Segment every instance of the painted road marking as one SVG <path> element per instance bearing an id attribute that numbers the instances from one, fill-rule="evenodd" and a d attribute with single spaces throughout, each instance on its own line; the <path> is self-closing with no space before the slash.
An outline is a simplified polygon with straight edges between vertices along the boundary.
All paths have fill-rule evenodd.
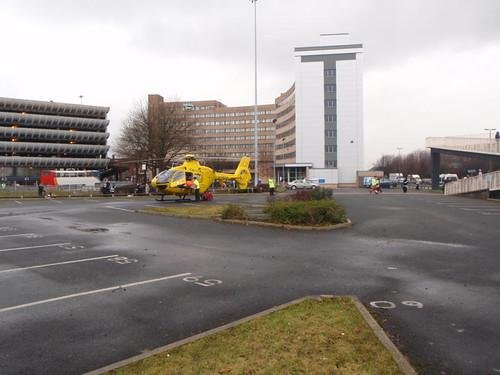
<path id="1" fill-rule="evenodd" d="M 110 258 L 119 256 L 116 253 L 115 255 L 111 255 L 91 258 L 82 259 L 70 261 L 60 262 L 41 265 L 30 266 L 26 267 L 21 267 L 4 270 L 0 270 L 0 274 L 2 273 L 13 272 L 17 271 L 33 269 L 49 267 L 53 266 L 84 262 L 97 260 Z"/>
<path id="2" fill-rule="evenodd" d="M 5 232 L 17 230 L 16 229 L 15 227 L 4 226 L 6 227 L 0 227 L 0 232 Z"/>
<path id="3" fill-rule="evenodd" d="M 20 305 L 3 308 L 0 309 L 0 313 L 34 306 L 49 303 L 73 298 L 100 293 L 128 288 L 135 286 L 148 284 L 166 280 L 171 279 L 183 277 L 190 275 L 192 273 L 184 273 L 153 279 L 137 282 L 109 287 L 100 289 L 77 293 L 33 302 Z"/>
<path id="4" fill-rule="evenodd" d="M 488 208 L 482 207 L 474 208 L 469 207 L 465 208 L 461 208 L 462 210 L 471 211 L 500 211 L 500 207 L 498 208 Z"/>
<path id="5" fill-rule="evenodd" d="M 0 249 L 0 252 L 4 252 L 22 250 L 31 249 L 48 247 L 52 247 L 66 245 L 71 245 L 71 243 L 56 243 L 54 244 L 40 245 L 12 248 Z"/>
<path id="6" fill-rule="evenodd" d="M 421 240 L 401 239 L 394 239 L 396 240 L 411 243 L 428 245 L 437 246 L 442 246 L 460 248 L 466 248 L 471 247 L 471 246 L 463 244 L 453 243 L 448 243 L 431 241 Z"/>
<path id="7" fill-rule="evenodd" d="M 21 234 L 17 234 L 5 235 L 0 236 L 0 238 L 13 237 L 17 237 L 24 236 L 22 237 L 32 236 L 36 234 L 34 233 L 25 233 Z"/>
<path id="8" fill-rule="evenodd" d="M 122 211 L 135 213 L 137 211 L 128 209 L 123 208 L 108 206 L 104 206 L 107 208 L 118 210 Z"/>
<path id="9" fill-rule="evenodd" d="M 382 301 L 373 301 L 369 303 L 371 306 L 376 308 L 383 309 L 393 309 L 397 307 L 395 303 L 394 302 L 381 300 Z M 401 301 L 401 304 L 405 306 L 411 307 L 415 307 L 419 309 L 423 308 L 423 303 L 416 301 Z"/>
<path id="10" fill-rule="evenodd" d="M 14 202 L 20 205 L 23 205 L 23 203 L 19 201 L 15 200 L 17 201 Z"/>

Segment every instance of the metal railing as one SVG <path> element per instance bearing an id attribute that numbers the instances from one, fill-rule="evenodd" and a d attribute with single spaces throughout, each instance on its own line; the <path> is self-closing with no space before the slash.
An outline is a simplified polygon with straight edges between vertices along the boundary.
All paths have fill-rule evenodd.
<path id="1" fill-rule="evenodd" d="M 454 195 L 480 191 L 491 191 L 500 190 L 500 171 L 496 171 L 494 172 L 488 173 L 478 176 L 471 177 L 452 182 L 445 184 L 445 188 L 444 191 L 445 195 Z"/>

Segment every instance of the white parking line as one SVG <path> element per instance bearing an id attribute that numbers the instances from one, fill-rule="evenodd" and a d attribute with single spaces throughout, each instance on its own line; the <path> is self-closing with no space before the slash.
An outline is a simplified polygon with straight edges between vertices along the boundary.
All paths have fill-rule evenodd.
<path id="1" fill-rule="evenodd" d="M 0 309 L 0 313 L 34 306 L 54 302 L 74 298 L 83 296 L 105 292 L 109 291 L 118 290 L 135 286 L 147 284 L 161 281 L 170 279 L 179 278 L 191 275 L 191 273 L 185 273 L 181 274 L 173 275 L 159 278 L 126 284 L 122 285 L 118 285 L 106 288 L 94 290 L 78 293 L 62 296 L 44 300 L 37 301 L 20 305 L 2 308 Z"/>
<path id="2" fill-rule="evenodd" d="M 19 201 L 15 200 L 17 201 L 14 202 L 20 205 L 23 205 L 23 203 Z"/>
<path id="3" fill-rule="evenodd" d="M 65 245 L 69 245 L 72 243 L 56 243 L 54 244 L 40 245 L 32 246 L 20 247 L 12 248 L 0 249 L 0 252 L 4 252 L 20 250 L 33 249 L 37 248 L 52 247 Z"/>
<path id="4" fill-rule="evenodd" d="M 27 236 L 31 236 L 35 234 L 33 233 L 25 233 L 21 234 L 17 234 L 5 235 L 0 236 L 0 238 L 12 237 Z"/>
<path id="5" fill-rule="evenodd" d="M 110 258 L 116 257 L 119 255 L 116 254 L 112 255 L 98 257 L 82 259 L 70 261 L 60 262 L 41 265 L 37 265 L 33 266 L 25 267 L 14 268 L 5 270 L 0 270 L 0 274 L 3 273 L 19 271 L 32 269 L 49 267 L 59 265 L 71 264 L 76 263 L 91 261 Z"/>
<path id="6" fill-rule="evenodd" d="M 122 211 L 135 213 L 137 211 L 128 209 L 123 208 L 108 206 L 104 206 L 107 208 L 118 210 Z"/>

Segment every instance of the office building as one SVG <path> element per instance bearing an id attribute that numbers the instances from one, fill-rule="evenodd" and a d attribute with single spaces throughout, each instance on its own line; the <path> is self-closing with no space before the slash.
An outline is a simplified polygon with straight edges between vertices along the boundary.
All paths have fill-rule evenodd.
<path id="1" fill-rule="evenodd" d="M 276 176 L 278 181 L 289 181 L 301 178 L 310 178 L 334 186 L 355 186 L 357 182 L 357 172 L 363 169 L 363 97 L 362 44 L 350 42 L 348 34 L 322 34 L 317 45 L 298 47 L 294 49 L 295 69 L 295 83 L 285 92 L 278 96 L 273 104 L 259 105 L 259 175 L 263 181 L 269 177 Z M 240 157 L 244 155 L 254 156 L 254 129 L 253 106 L 228 107 L 217 101 L 174 102 L 174 105 L 195 123 L 194 136 L 197 142 L 197 153 L 202 157 Z M 163 102 L 163 98 L 158 95 L 149 95 L 150 109 Z"/>

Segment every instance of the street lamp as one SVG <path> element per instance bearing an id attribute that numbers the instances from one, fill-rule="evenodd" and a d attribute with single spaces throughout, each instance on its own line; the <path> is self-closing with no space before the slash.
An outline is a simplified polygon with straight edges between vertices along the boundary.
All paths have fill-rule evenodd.
<path id="1" fill-rule="evenodd" d="M 83 98 L 84 96 L 83 95 L 79 95 L 80 100 L 80 104 L 83 104 Z"/>
<path id="2" fill-rule="evenodd" d="M 255 159 L 254 163 L 255 167 L 254 180 L 254 186 L 257 187 L 258 183 L 258 126 L 257 103 L 257 43 L 257 7 L 256 9 L 257 0 L 250 0 L 254 5 L 254 40 L 255 74 L 255 93 L 254 116 L 254 155 Z"/>

